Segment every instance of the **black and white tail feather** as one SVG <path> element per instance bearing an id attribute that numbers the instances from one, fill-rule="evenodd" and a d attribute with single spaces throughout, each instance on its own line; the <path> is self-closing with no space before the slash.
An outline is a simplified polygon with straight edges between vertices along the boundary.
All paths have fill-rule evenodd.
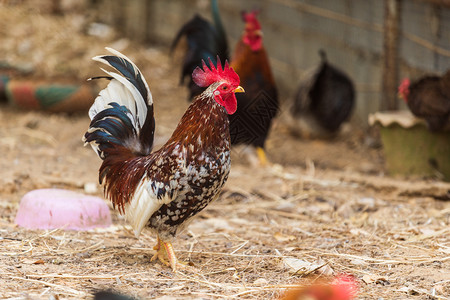
<path id="1" fill-rule="evenodd" d="M 123 54 L 111 48 L 105 48 L 114 55 L 95 56 L 93 60 L 101 62 L 115 69 L 118 73 L 107 71 L 101 68 L 108 76 L 91 78 L 91 79 L 104 78 L 110 79 L 110 83 L 99 94 L 95 100 L 89 111 L 89 116 L 91 120 L 90 126 L 83 138 L 85 145 L 90 144 L 99 157 L 104 159 L 110 154 L 111 150 L 120 147 L 125 147 L 137 155 L 148 155 L 152 150 L 155 126 L 152 95 L 146 82 L 142 74 L 135 64 Z"/>

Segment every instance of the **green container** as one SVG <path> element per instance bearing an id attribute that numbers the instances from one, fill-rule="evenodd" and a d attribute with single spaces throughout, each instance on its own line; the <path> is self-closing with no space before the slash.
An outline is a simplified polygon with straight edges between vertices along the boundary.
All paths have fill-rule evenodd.
<path id="1" fill-rule="evenodd" d="M 389 174 L 395 175 L 428 177 L 437 177 L 450 182 L 450 132 L 430 132 L 427 127 L 424 121 L 416 118 L 409 113 L 401 112 L 387 112 L 385 113 L 377 113 L 369 117 L 369 123 L 380 125 L 380 133 L 383 146 L 386 164 L 386 168 Z"/>

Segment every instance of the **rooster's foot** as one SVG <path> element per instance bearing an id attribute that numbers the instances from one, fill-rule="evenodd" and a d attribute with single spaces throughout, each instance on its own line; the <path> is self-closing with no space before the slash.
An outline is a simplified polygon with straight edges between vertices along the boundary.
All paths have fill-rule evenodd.
<path id="1" fill-rule="evenodd" d="M 256 150 L 257 155 L 261 166 L 266 166 L 268 165 L 268 161 L 267 157 L 263 148 L 259 147 L 257 147 Z"/>
<path id="2" fill-rule="evenodd" d="M 152 256 L 151 261 L 153 261 L 157 259 L 165 265 L 171 267 L 174 273 L 175 272 L 176 272 L 178 268 L 183 268 L 187 265 L 183 263 L 178 261 L 175 255 L 175 253 L 172 244 L 169 242 L 164 242 L 158 238 L 158 244 L 154 246 L 153 249 L 158 251 Z"/>

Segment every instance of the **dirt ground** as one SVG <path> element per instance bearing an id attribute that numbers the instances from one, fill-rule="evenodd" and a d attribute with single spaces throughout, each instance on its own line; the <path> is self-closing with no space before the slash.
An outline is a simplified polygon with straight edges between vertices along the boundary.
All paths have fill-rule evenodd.
<path id="1" fill-rule="evenodd" d="M 245 163 L 242 151 L 234 150 L 232 170 L 221 197 L 200 214 L 174 244 L 180 260 L 189 262 L 189 267 L 175 274 L 158 262 L 150 262 L 156 238 L 145 230 L 139 239 L 135 238 L 121 216 L 112 210 L 114 226 L 83 232 L 58 230 L 48 231 L 31 231 L 16 226 L 14 220 L 21 197 L 31 190 L 52 187 L 84 192 L 86 185 L 98 187 L 91 194 L 102 196 L 101 187 L 97 185 L 100 160 L 91 149 L 83 146 L 81 138 L 90 123 L 87 114 L 55 114 L 39 111 L 25 111 L 4 103 L 0 108 L 0 298 L 5 299 L 89 299 L 94 290 L 113 289 L 140 299 L 211 299 L 226 298 L 249 299 L 276 299 L 287 288 L 295 284 L 304 284 L 317 277 L 345 273 L 354 274 L 360 286 L 358 299 L 450 299 L 450 184 L 435 180 L 392 178 L 384 174 L 382 149 L 368 146 L 369 137 L 355 127 L 334 141 L 313 141 L 297 139 L 289 135 L 282 121 L 282 114 L 274 125 L 266 148 L 272 165 L 265 167 L 252 167 Z M 178 85 L 179 70 L 164 47 L 137 46 L 114 33 L 103 39 L 83 34 L 87 20 L 78 20 L 79 15 L 53 16 L 28 8 L 0 4 L 2 36 L 0 40 L 0 57 L 9 63 L 30 64 L 35 68 L 31 78 L 71 77 L 81 81 L 88 77 L 102 74 L 90 57 L 104 53 L 103 46 L 114 46 L 136 61 L 147 78 L 155 100 L 157 131 L 156 143 L 160 145 L 168 138 L 188 104 L 186 90 Z M 45 39 L 56 35 L 43 29 L 59 30 L 55 43 L 42 43 Z M 18 56 L 17 49 L 24 52 Z"/>

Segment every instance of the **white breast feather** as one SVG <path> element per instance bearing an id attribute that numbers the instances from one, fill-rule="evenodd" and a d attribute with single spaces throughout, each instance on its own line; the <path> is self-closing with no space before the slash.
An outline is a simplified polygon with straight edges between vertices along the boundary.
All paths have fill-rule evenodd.
<path id="1" fill-rule="evenodd" d="M 136 237 L 138 237 L 143 228 L 146 224 L 153 213 L 159 209 L 161 205 L 155 196 L 148 193 L 146 186 L 149 180 L 142 179 L 140 183 L 136 189 L 135 193 L 130 202 L 125 205 L 125 217 L 132 227 L 134 231 Z"/>
<path id="2" fill-rule="evenodd" d="M 162 199 L 158 200 L 157 196 L 157 192 L 152 191 L 151 186 L 151 181 L 145 178 L 143 178 L 138 185 L 134 194 L 130 202 L 125 205 L 125 217 L 132 227 L 134 231 L 136 237 L 138 237 L 152 215 L 164 204 L 170 203 L 172 199 L 177 197 L 177 193 L 175 193 L 173 198 L 170 198 L 167 193 Z"/>

